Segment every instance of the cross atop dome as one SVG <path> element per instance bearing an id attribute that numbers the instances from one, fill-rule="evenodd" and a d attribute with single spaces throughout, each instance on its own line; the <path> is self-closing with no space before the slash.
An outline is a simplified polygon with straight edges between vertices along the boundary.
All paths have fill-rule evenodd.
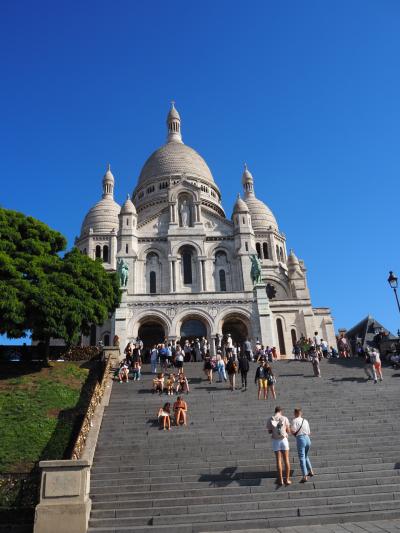
<path id="1" fill-rule="evenodd" d="M 167 117 L 167 129 L 168 127 L 167 143 L 173 142 L 182 143 L 182 138 L 180 129 L 181 121 L 180 116 L 178 112 L 175 107 L 175 102 L 173 99 L 171 102 L 171 107 Z"/>

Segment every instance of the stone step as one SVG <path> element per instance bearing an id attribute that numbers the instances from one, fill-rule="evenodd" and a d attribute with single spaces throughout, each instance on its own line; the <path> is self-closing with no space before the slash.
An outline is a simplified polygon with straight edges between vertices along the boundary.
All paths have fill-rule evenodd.
<path id="1" fill-rule="evenodd" d="M 306 519 L 320 517 L 325 524 L 323 516 L 342 515 L 353 515 L 375 511 L 380 512 L 398 510 L 399 501 L 388 500 L 371 503 L 367 502 L 309 506 L 251 510 L 241 509 L 234 510 L 184 514 L 164 514 L 159 516 L 145 517 L 121 517 L 90 519 L 89 527 L 131 526 L 132 527 L 147 525 L 155 527 L 168 525 L 176 527 L 185 524 L 192 525 L 197 523 L 210 525 L 220 522 L 235 528 L 235 522 L 262 520 L 274 527 L 272 523 L 278 524 L 283 522 L 286 526 L 291 519 L 302 517 Z"/>
<path id="2" fill-rule="evenodd" d="M 158 494 L 166 495 L 172 493 L 181 497 L 182 493 L 189 493 L 193 491 L 203 492 L 207 494 L 217 489 L 232 490 L 239 487 L 251 488 L 251 492 L 265 491 L 275 489 L 275 475 L 274 477 L 259 479 L 247 479 L 236 481 L 198 482 L 184 483 L 173 483 L 147 484 L 139 485 L 133 484 L 107 485 L 96 487 L 92 487 L 91 494 L 94 496 L 107 493 L 110 498 L 114 495 L 135 494 L 137 498 L 151 498 Z M 398 484 L 400 480 L 400 474 L 389 472 L 382 472 L 378 477 L 355 475 L 358 473 L 353 473 L 352 477 L 348 477 L 347 474 L 328 474 L 320 479 L 313 478 L 312 485 L 315 488 L 330 488 L 360 486 L 378 485 L 391 483 Z M 310 481 L 308 486 L 312 486 Z"/>
<path id="3" fill-rule="evenodd" d="M 164 479 L 167 474 L 169 481 L 178 482 L 194 481 L 199 479 L 200 475 L 221 476 L 221 479 L 264 477 L 268 472 L 275 471 L 276 466 L 275 463 L 265 463 L 251 468 L 240 467 L 233 469 L 229 469 L 225 474 L 216 468 L 210 468 L 206 471 L 200 472 L 195 469 L 189 469 L 173 472 L 166 470 L 164 474 L 159 471 L 150 471 L 137 473 L 127 472 L 115 472 L 104 474 L 97 474 L 95 473 L 91 476 L 92 484 L 98 481 L 105 481 L 111 484 L 120 484 L 120 481 L 133 480 L 137 483 L 145 482 L 145 480 L 149 480 L 153 483 L 157 483 L 160 479 Z M 332 473 L 347 472 L 376 471 L 397 470 L 397 462 L 370 464 L 367 460 L 364 464 L 356 464 L 352 463 L 346 466 L 342 465 L 325 467 L 321 466 L 318 469 L 318 476 Z M 313 460 L 313 465 L 315 471 L 317 467 L 317 461 Z M 297 462 L 294 466 L 298 469 Z"/>
<path id="4" fill-rule="evenodd" d="M 367 495 L 369 499 L 373 495 L 379 495 L 384 493 L 397 494 L 400 492 L 400 483 L 398 484 L 378 485 L 372 485 L 364 487 L 357 487 L 317 489 L 303 490 L 303 488 L 282 491 L 278 491 L 259 493 L 251 493 L 251 497 L 247 497 L 248 492 L 233 493 L 207 496 L 199 496 L 193 497 L 185 495 L 180 498 L 169 497 L 157 499 L 150 499 L 146 500 L 140 499 L 123 499 L 110 501 L 106 495 L 100 496 L 93 501 L 93 510 L 109 510 L 157 507 L 167 507 L 180 505 L 184 506 L 197 505 L 203 505 L 223 503 L 240 503 L 248 501 L 258 501 L 269 502 L 275 506 L 277 499 L 283 506 L 287 500 L 291 501 L 301 499 L 306 499 L 311 502 L 314 498 L 350 497 L 354 496 Z"/>
<path id="5" fill-rule="evenodd" d="M 351 361 L 322 362 L 323 379 L 304 379 L 312 374 L 311 365 L 288 361 L 273 363 L 278 379 L 278 400 L 257 400 L 256 387 L 252 385 L 247 391 L 230 392 L 224 384 L 206 384 L 201 364 L 189 364 L 185 369 L 191 382 L 191 393 L 184 397 L 189 406 L 189 427 L 160 432 L 155 415 L 162 403 L 175 401 L 175 397 L 153 395 L 149 393 L 152 377 L 145 366 L 142 382 L 126 385 L 114 384 L 109 405 L 105 411 L 92 469 L 91 489 L 92 507 L 89 532 L 176 533 L 192 533 L 260 529 L 317 524 L 332 524 L 357 520 L 363 521 L 400 516 L 400 465 L 398 457 L 398 381 L 390 379 L 390 369 L 384 369 L 385 381 L 376 385 L 365 381 L 361 362 Z M 295 440 L 290 438 L 290 455 L 294 484 L 277 490 L 275 483 L 275 462 L 270 439 L 265 427 L 267 419 L 278 402 L 289 415 L 300 401 L 313 431 L 311 454 L 316 476 L 305 484 L 298 483 L 300 476 Z M 249 380 L 254 374 L 257 365 L 252 365 Z"/>
<path id="6" fill-rule="evenodd" d="M 121 518 L 145 516 L 151 517 L 156 516 L 188 514 L 236 511 L 239 507 L 240 511 L 287 508 L 288 506 L 300 509 L 304 507 L 308 507 L 350 504 L 355 503 L 371 503 L 371 493 L 361 495 L 320 496 L 303 498 L 299 498 L 292 501 L 285 500 L 259 501 L 255 500 L 247 501 L 239 498 L 237 502 L 199 503 L 187 504 L 184 497 L 180 502 L 170 502 L 169 506 L 123 508 L 107 510 L 103 509 L 99 510 L 95 508 L 92 513 L 92 519 L 109 518 Z M 400 505 L 400 492 L 388 493 L 374 494 L 374 502 L 397 500 Z"/>

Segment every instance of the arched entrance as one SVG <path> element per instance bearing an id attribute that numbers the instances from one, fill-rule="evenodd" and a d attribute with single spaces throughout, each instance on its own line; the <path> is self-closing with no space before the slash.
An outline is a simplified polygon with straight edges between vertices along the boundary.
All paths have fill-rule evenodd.
<path id="1" fill-rule="evenodd" d="M 150 320 L 143 323 L 139 328 L 138 332 L 138 336 L 143 342 L 143 346 L 144 352 L 152 348 L 154 344 L 158 344 L 164 342 L 165 336 L 165 331 L 164 327 L 161 323 L 154 320 Z"/>
<path id="2" fill-rule="evenodd" d="M 195 340 L 196 338 L 201 339 L 201 337 L 207 337 L 207 328 L 203 321 L 197 318 L 188 318 L 182 322 L 180 332 L 181 344 L 183 345 L 186 340 L 188 340 L 191 342 Z"/>
<path id="3" fill-rule="evenodd" d="M 232 335 L 233 342 L 241 345 L 249 336 L 249 331 L 247 326 L 243 319 L 239 317 L 235 316 L 230 316 L 225 319 L 223 323 L 222 329 L 222 333 L 224 337 L 228 334 Z"/>

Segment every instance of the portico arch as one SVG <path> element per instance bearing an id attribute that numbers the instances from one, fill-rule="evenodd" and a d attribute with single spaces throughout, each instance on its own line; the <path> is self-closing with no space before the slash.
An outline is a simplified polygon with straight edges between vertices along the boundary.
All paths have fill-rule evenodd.
<path id="1" fill-rule="evenodd" d="M 219 327 L 219 331 L 225 337 L 228 333 L 232 336 L 233 342 L 241 344 L 248 338 L 252 338 L 252 331 L 250 317 L 246 313 L 241 310 L 229 310 L 220 320 Z"/>
<path id="2" fill-rule="evenodd" d="M 193 327 L 192 334 L 187 335 L 187 338 L 192 337 L 198 337 L 199 333 L 202 336 L 206 336 L 209 341 L 211 339 L 212 329 L 212 324 L 209 316 L 205 313 L 199 310 L 193 310 L 190 312 L 183 313 L 176 317 L 174 330 L 175 328 L 176 337 L 180 338 L 182 333 L 190 333 L 190 328 Z M 196 326 L 194 322 L 198 322 L 197 327 L 198 334 L 195 332 Z M 185 331 L 185 324 L 188 328 L 188 331 Z M 192 320 L 192 324 L 187 323 Z"/>
<path id="3" fill-rule="evenodd" d="M 163 342 L 165 338 L 169 336 L 170 332 L 170 322 L 167 317 L 158 311 L 155 310 L 150 312 L 149 311 L 140 313 L 139 315 L 134 317 L 129 321 L 127 329 L 128 333 L 127 340 L 135 340 L 138 336 L 143 342 L 145 351 L 152 347 L 152 345 Z"/>

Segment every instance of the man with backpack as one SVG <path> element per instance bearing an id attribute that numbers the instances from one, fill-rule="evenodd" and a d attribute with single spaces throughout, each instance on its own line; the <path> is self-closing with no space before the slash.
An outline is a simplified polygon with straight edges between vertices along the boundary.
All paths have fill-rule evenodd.
<path id="1" fill-rule="evenodd" d="M 274 416 L 270 417 L 267 422 L 267 429 L 272 438 L 272 446 L 276 457 L 277 471 L 277 483 L 279 486 L 286 485 L 291 485 L 290 474 L 289 446 L 288 437 L 290 430 L 290 424 L 287 417 L 283 416 L 281 407 L 276 406 Z M 283 472 L 282 459 L 285 466 L 285 482 L 283 478 Z"/>

